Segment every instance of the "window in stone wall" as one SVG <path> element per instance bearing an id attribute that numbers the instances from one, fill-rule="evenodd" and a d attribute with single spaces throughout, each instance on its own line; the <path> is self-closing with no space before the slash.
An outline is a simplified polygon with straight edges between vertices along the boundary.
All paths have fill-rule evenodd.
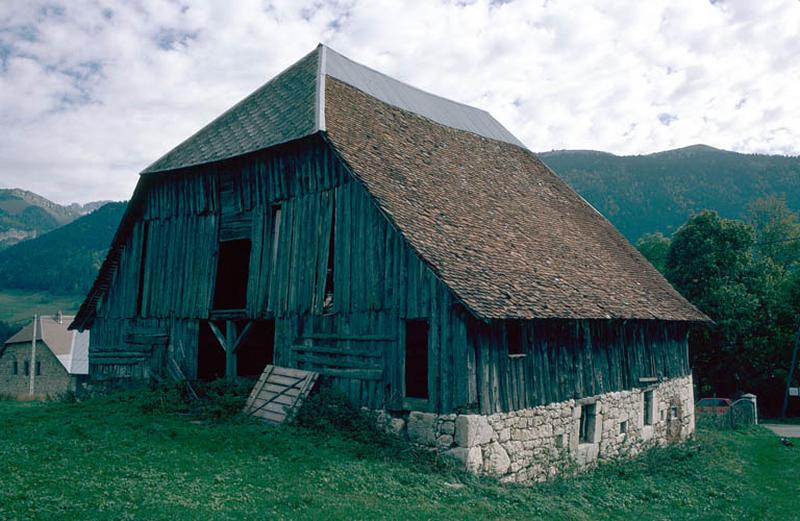
<path id="1" fill-rule="evenodd" d="M 579 437 L 579 443 L 595 443 L 595 431 L 596 409 L 596 403 L 589 403 L 581 406 L 580 428 Z"/>
<path id="2" fill-rule="evenodd" d="M 19 368 L 18 367 L 18 363 L 15 359 L 13 362 L 12 374 L 14 375 L 18 375 Z"/>
<path id="3" fill-rule="evenodd" d="M 678 409 L 676 406 L 672 406 L 670 409 L 670 419 L 673 420 L 678 418 Z"/>
<path id="4" fill-rule="evenodd" d="M 644 425 L 652 425 L 654 421 L 654 390 L 648 390 L 643 392 L 643 421 Z"/>
<path id="5" fill-rule="evenodd" d="M 30 374 L 30 362 L 26 360 L 24 363 L 24 374 L 25 376 L 29 376 Z"/>
<path id="6" fill-rule="evenodd" d="M 626 434 L 628 429 L 628 421 L 626 420 L 621 422 L 620 423 L 619 428 L 620 434 Z"/>
<path id="7" fill-rule="evenodd" d="M 40 376 L 41 374 L 41 362 L 37 361 L 35 365 L 35 370 L 36 376 Z"/>

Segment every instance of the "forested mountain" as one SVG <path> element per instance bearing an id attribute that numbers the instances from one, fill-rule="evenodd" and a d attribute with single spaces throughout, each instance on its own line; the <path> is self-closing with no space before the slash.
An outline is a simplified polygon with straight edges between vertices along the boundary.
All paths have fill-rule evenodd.
<path id="1" fill-rule="evenodd" d="M 86 292 L 91 285 L 102 262 L 126 207 L 125 202 L 108 203 L 93 212 L 41 236 L 14 245 L 0 252 L 0 289 L 18 289 L 36 291 L 46 291 L 58 294 Z"/>
<path id="2" fill-rule="evenodd" d="M 670 236 L 693 213 L 706 209 L 716 210 L 722 217 L 737 218 L 742 216 L 753 199 L 770 195 L 785 195 L 788 207 L 795 211 L 800 210 L 800 157 L 792 157 L 735 153 L 701 145 L 640 156 L 618 156 L 604 152 L 571 150 L 540 153 L 539 157 L 605 216 L 633 243 L 643 234 L 658 231 Z"/>
<path id="3" fill-rule="evenodd" d="M 106 203 L 102 201 L 93 202 L 82 205 L 75 203 L 68 206 L 62 206 L 32 192 L 19 189 L 0 189 L 0 249 L 37 236 L 55 229 L 66 224 Z"/>

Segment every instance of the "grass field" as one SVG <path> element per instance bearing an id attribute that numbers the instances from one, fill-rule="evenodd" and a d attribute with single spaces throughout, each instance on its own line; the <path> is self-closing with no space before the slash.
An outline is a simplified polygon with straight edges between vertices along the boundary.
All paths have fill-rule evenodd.
<path id="1" fill-rule="evenodd" d="M 776 437 L 759 428 L 744 433 L 700 430 L 696 440 L 680 447 L 651 452 L 634 461 L 605 465 L 590 473 L 535 486 L 502 485 L 488 479 L 478 479 L 446 468 L 431 457 L 400 450 L 396 446 L 358 442 L 343 434 L 322 433 L 295 427 L 271 427 L 239 418 L 214 421 L 169 412 L 157 391 L 92 399 L 82 403 L 20 403 L 0 401 L 0 519 L 326 519 L 734 519 L 785 520 L 800 519 L 800 447 L 784 448 Z"/>
<path id="2" fill-rule="evenodd" d="M 52 295 L 46 292 L 33 292 L 17 290 L 1 290 L 0 295 L 0 321 L 11 322 L 29 321 L 34 314 L 53 314 L 60 310 L 66 314 L 72 314 L 77 310 L 85 295 L 68 295 L 64 296 Z"/>

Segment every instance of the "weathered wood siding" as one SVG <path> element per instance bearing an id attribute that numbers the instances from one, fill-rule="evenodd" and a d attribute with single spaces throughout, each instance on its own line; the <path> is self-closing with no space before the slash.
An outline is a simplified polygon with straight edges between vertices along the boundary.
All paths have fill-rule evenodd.
<path id="1" fill-rule="evenodd" d="M 489 324 L 470 319 L 469 341 L 476 354 L 475 378 L 478 391 L 480 412 L 485 413 L 513 410 L 576 398 L 585 397 L 644 386 L 640 378 L 662 377 L 669 378 L 689 375 L 687 332 L 686 324 L 637 320 L 533 320 L 522 323 L 522 355 L 509 356 L 505 323 L 498 321 Z"/>
<path id="2" fill-rule="evenodd" d="M 377 208 L 372 199 L 318 137 L 247 157 L 156 177 L 146 191 L 140 215 L 125 246 L 110 289 L 100 306 L 92 330 L 91 366 L 93 376 L 144 378 L 163 367 L 165 356 L 173 356 L 188 377 L 196 376 L 198 321 L 210 318 L 219 240 L 249 237 L 252 243 L 246 313 L 248 319 L 275 318 L 275 364 L 321 371 L 355 400 L 370 407 L 403 408 L 403 319 L 425 318 L 430 322 L 429 382 L 430 396 L 426 408 L 445 411 L 477 399 L 474 386 L 467 385 L 466 312 L 455 304 L 448 289 L 431 272 Z M 331 226 L 334 225 L 334 303 L 331 311 L 323 315 L 324 288 Z M 144 269 L 140 311 L 136 314 L 141 265 Z M 280 208 L 279 226 L 272 223 L 276 208 Z"/>
<path id="3" fill-rule="evenodd" d="M 410 408 L 446 412 L 465 408 L 486 413 L 511 410 L 639 386 L 640 376 L 681 376 L 689 373 L 685 326 L 653 321 L 530 321 L 523 324 L 523 356 L 508 355 L 506 325 L 503 321 L 483 322 L 473 317 L 410 248 L 359 181 L 354 178 L 322 139 L 317 136 L 237 159 L 145 179 L 142 198 L 136 204 L 138 214 L 92 329 L 90 359 L 93 378 L 145 378 L 165 371 L 173 359 L 188 378 L 197 377 L 199 323 L 214 317 L 212 308 L 219 241 L 246 238 L 252 241 L 245 314 L 239 319 L 275 319 L 275 364 L 322 372 L 359 404 L 375 408 Z M 404 319 L 429 320 L 428 401 L 408 400 L 404 397 Z M 332 309 L 323 310 L 331 228 L 334 232 L 334 296 Z"/>

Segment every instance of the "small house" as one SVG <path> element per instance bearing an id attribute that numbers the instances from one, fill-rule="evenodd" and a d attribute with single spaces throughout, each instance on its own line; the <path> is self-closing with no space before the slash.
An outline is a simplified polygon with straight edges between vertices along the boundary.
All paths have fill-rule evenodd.
<path id="1" fill-rule="evenodd" d="M 687 437 L 694 429 L 692 382 L 686 339 L 692 325 L 706 320 L 598 213 L 487 112 L 425 92 L 355 62 L 321 45 L 144 170 L 97 278 L 71 327 L 92 332 L 88 369 L 93 382 L 135 379 L 168 374 L 194 379 L 255 377 L 269 364 L 318 372 L 361 406 L 381 411 L 388 426 L 417 443 L 439 448 L 472 469 L 510 480 L 545 479 L 563 468 L 636 453 L 646 446 Z"/>
<path id="2" fill-rule="evenodd" d="M 0 351 L 0 395 L 23 399 L 41 399 L 60 396 L 68 392 L 75 392 L 81 382 L 85 380 L 89 371 L 88 355 L 89 341 L 89 332 L 69 331 L 68 326 L 74 317 L 59 313 L 52 316 L 40 316 L 7 340 Z"/>

